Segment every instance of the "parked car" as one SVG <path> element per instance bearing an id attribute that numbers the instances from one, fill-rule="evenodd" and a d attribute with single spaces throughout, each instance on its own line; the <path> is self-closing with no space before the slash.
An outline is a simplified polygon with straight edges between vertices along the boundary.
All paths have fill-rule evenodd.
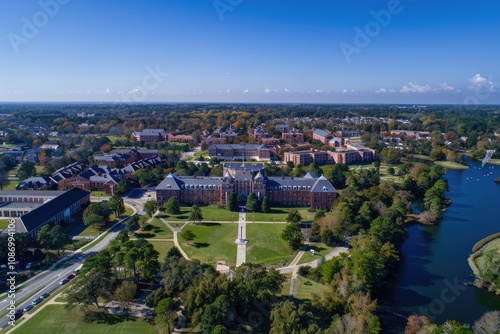
<path id="1" fill-rule="evenodd" d="M 24 313 L 29 312 L 32 308 L 33 310 L 34 305 L 30 305 L 26 306 L 23 310 Z"/>
<path id="2" fill-rule="evenodd" d="M 26 271 L 27 270 L 31 269 L 32 265 L 31 261 L 30 263 L 27 263 L 26 267 Z"/>
<path id="3" fill-rule="evenodd" d="M 16 320 L 21 317 L 24 313 L 23 309 L 17 309 L 15 313 L 15 318 Z"/>
<path id="4" fill-rule="evenodd" d="M 67 276 L 66 279 L 69 280 L 73 279 L 76 275 L 75 274 L 71 274 Z"/>
<path id="5" fill-rule="evenodd" d="M 40 298 L 45 299 L 47 299 L 50 295 L 50 293 L 45 293 L 41 295 Z"/>
<path id="6" fill-rule="evenodd" d="M 59 283 L 61 285 L 63 285 L 69 282 L 69 280 L 65 278 L 66 279 L 61 279 Z"/>

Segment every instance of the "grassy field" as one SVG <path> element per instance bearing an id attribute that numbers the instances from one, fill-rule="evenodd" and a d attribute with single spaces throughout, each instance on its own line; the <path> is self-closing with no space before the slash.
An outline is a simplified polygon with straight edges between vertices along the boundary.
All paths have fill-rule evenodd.
<path id="1" fill-rule="evenodd" d="M 447 161 L 435 161 L 434 164 L 439 165 L 446 168 L 450 169 L 454 169 L 461 170 L 467 169 L 470 167 L 458 163 Z"/>
<path id="2" fill-rule="evenodd" d="M 91 196 L 100 197 L 107 197 L 110 195 L 108 195 L 103 191 L 92 191 L 91 194 Z"/>
<path id="3" fill-rule="evenodd" d="M 138 237 L 152 239 L 150 238 L 159 239 L 172 239 L 173 237 L 173 233 L 169 228 L 165 226 L 165 224 L 158 219 L 157 220 L 156 218 L 151 221 L 149 230 L 142 231 L 140 230 L 135 233 L 135 236 Z"/>
<path id="4" fill-rule="evenodd" d="M 412 157 L 413 157 L 417 159 L 429 161 L 433 161 L 435 160 L 430 157 L 425 155 L 414 154 L 409 155 Z"/>
<path id="5" fill-rule="evenodd" d="M 285 276 L 286 280 L 283 284 L 282 291 L 282 295 L 288 297 L 289 295 L 290 288 L 291 284 L 291 278 L 292 274 L 290 273 L 286 274 L 281 275 L 284 276 Z"/>
<path id="6" fill-rule="evenodd" d="M 44 173 L 45 171 L 45 167 L 43 166 L 36 165 L 35 168 L 37 174 Z"/>
<path id="7" fill-rule="evenodd" d="M 125 207 L 125 212 L 117 218 L 114 214 L 110 214 L 110 223 L 108 227 L 105 227 L 101 228 L 98 226 L 90 225 L 85 228 L 80 234 L 79 232 L 79 236 L 97 236 L 102 233 L 110 226 L 116 222 L 120 221 L 119 220 L 129 216 L 132 215 L 133 211 L 130 207 L 126 206 Z M 72 228 L 76 228 L 79 224 L 83 223 L 81 218 L 82 214 L 80 213 L 74 216 L 75 221 L 70 225 L 76 225 Z"/>
<path id="8" fill-rule="evenodd" d="M 155 240 L 147 240 L 154 246 L 155 250 L 159 252 L 159 256 L 158 258 L 160 262 L 163 262 L 163 260 L 166 254 L 170 248 L 174 247 L 174 243 L 173 241 Z"/>
<path id="9" fill-rule="evenodd" d="M 17 184 L 21 181 L 17 180 L 7 180 L 3 182 L 3 189 L 1 190 L 16 190 L 16 188 Z"/>
<path id="10" fill-rule="evenodd" d="M 307 299 L 312 300 L 312 293 L 320 294 L 328 288 L 328 286 L 320 284 L 316 282 L 302 276 L 298 274 L 297 279 L 297 283 L 295 292 L 294 297 L 302 300 Z"/>
<path id="11" fill-rule="evenodd" d="M 247 224 L 246 236 L 249 241 L 246 247 L 247 252 L 246 257 L 247 262 L 250 262 L 268 265 L 274 264 L 279 266 L 290 263 L 298 252 L 288 248 L 287 244 L 288 243 L 281 239 L 281 234 L 286 225 L 287 224 Z M 233 252 L 237 252 L 235 248 Z"/>
<path id="12" fill-rule="evenodd" d="M 182 248 L 190 258 L 198 259 L 203 262 L 214 264 L 218 261 L 228 261 L 229 265 L 236 265 L 236 253 L 237 247 L 233 242 L 237 237 L 237 224 L 219 224 L 216 223 L 212 224 L 188 225 L 182 231 L 189 229 L 196 235 L 195 239 L 188 245 L 185 239 L 179 234 L 179 243 Z"/>
<path id="13" fill-rule="evenodd" d="M 334 247 L 330 247 L 325 245 L 326 244 L 310 244 L 308 249 L 301 258 L 298 264 L 306 263 L 312 261 L 319 259 L 327 254 L 334 249 Z M 314 249 L 316 255 L 312 255 L 310 251 L 312 249 Z"/>
<path id="14" fill-rule="evenodd" d="M 143 319 L 129 316 L 121 316 L 98 313 L 91 317 L 86 317 L 84 312 L 77 307 L 72 310 L 68 311 L 64 308 L 64 305 L 47 305 L 45 308 L 24 324 L 15 331 L 16 334 L 20 334 L 25 333 L 29 334 L 33 333 L 42 334 L 65 333 L 79 334 L 90 333 L 125 334 L 123 333 L 152 334 L 157 334 L 156 328 Z"/>
<path id="15" fill-rule="evenodd" d="M 226 209 L 222 209 L 214 205 L 210 205 L 201 207 L 203 217 L 204 217 L 203 221 L 209 222 L 214 221 L 229 221 L 238 222 L 238 212 L 232 212 Z M 295 208 L 280 208 L 276 207 L 271 209 L 271 213 L 267 213 L 255 212 L 257 213 L 247 212 L 247 222 L 284 222 L 290 210 Z M 166 213 L 161 213 L 160 216 L 168 221 L 187 221 L 191 207 L 181 207 L 181 214 L 177 215 L 170 215 Z M 311 221 L 314 216 L 314 212 L 308 212 L 306 208 L 296 208 L 299 212 L 305 221 Z"/>
<path id="16" fill-rule="evenodd" d="M 493 251 L 497 254 L 500 254 L 500 238 L 497 238 L 489 242 L 481 249 L 482 253 L 483 254 L 487 252 Z M 481 274 L 484 273 L 485 269 L 485 264 L 486 260 L 484 255 L 482 255 L 481 255 L 474 260 Z"/>
<path id="17" fill-rule="evenodd" d="M 0 220 L 0 230 L 6 229 L 8 226 L 10 219 L 8 218 L 3 218 L 1 219 Z"/>
<path id="18" fill-rule="evenodd" d="M 208 156 L 208 150 L 204 150 L 202 151 L 198 151 L 194 153 L 194 155 L 198 160 L 201 157 L 207 158 Z"/>
<path id="19" fill-rule="evenodd" d="M 488 163 L 494 165 L 500 165 L 500 159 L 490 159 Z"/>

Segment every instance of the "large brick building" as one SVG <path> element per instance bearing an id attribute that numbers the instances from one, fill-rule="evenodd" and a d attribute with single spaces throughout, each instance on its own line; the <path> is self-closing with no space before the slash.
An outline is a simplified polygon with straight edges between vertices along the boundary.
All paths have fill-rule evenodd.
<path id="1" fill-rule="evenodd" d="M 270 161 L 270 151 L 268 147 L 263 145 L 255 144 L 216 144 L 208 147 L 209 158 L 217 158 L 220 160 L 236 160 L 243 161 L 247 160 L 266 161 Z"/>
<path id="2" fill-rule="evenodd" d="M 132 133 L 131 137 L 131 141 L 133 142 L 137 141 L 138 142 L 154 142 L 167 141 L 167 132 L 163 129 L 143 129 L 143 131 L 137 131 Z"/>
<path id="3" fill-rule="evenodd" d="M 224 177 L 205 177 L 168 175 L 156 188 L 156 196 L 158 205 L 163 205 L 171 196 L 176 196 L 179 202 L 183 204 L 191 204 L 195 203 L 206 204 L 227 204 L 229 192 L 235 192 L 239 201 L 243 202 L 250 193 L 255 193 L 260 200 L 266 195 L 271 205 L 282 206 L 297 206 L 317 208 L 324 207 L 330 207 L 338 194 L 336 190 L 330 182 L 322 176 L 318 177 L 309 172 L 304 178 L 284 177 L 264 177 L 262 173 L 262 165 L 256 164 L 244 164 L 239 166 L 224 166 Z"/>

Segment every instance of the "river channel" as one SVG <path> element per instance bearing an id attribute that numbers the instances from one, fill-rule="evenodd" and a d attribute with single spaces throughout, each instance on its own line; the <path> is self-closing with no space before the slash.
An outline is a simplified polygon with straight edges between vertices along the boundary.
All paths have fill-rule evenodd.
<path id="1" fill-rule="evenodd" d="M 445 176 L 449 185 L 449 192 L 445 195 L 453 201 L 447 209 L 440 223 L 435 226 L 411 225 L 408 230 L 408 237 L 401 248 L 401 260 L 393 276 L 377 296 L 380 308 L 379 315 L 382 321 L 383 333 L 403 333 L 407 317 L 412 314 L 425 314 L 432 322 L 440 324 L 451 318 L 470 325 L 488 310 L 500 310 L 500 296 L 462 283 L 473 281 L 472 271 L 466 262 L 474 244 L 482 238 L 500 231 L 500 183 L 493 182 L 495 178 L 500 176 L 500 166 L 487 165 L 482 168 L 479 162 L 469 162 L 470 168 L 466 170 L 448 170 Z"/>

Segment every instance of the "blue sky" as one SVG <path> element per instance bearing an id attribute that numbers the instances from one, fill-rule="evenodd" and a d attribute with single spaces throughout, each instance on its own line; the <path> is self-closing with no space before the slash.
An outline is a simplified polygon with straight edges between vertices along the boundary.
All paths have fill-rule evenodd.
<path id="1" fill-rule="evenodd" d="M 0 6 L 0 101 L 34 101 L 219 102 L 396 103 L 432 103 L 485 104 L 500 103 L 500 42 L 499 1 L 362 0 L 272 1 L 251 0 L 146 0 L 140 1 L 98 0 L 26 0 L 22 1 L 1 1 Z"/>

